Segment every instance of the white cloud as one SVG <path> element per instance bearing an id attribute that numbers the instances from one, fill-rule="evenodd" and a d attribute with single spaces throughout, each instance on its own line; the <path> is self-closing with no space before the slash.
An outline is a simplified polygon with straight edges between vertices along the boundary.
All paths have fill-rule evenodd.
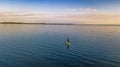
<path id="1" fill-rule="evenodd" d="M 73 8 L 69 9 L 66 9 L 66 11 L 75 12 L 96 12 L 97 10 L 96 9 L 86 8 Z"/>
<path id="2" fill-rule="evenodd" d="M 79 10 L 83 12 L 96 12 L 97 10 L 96 9 L 84 8 L 80 8 Z"/>

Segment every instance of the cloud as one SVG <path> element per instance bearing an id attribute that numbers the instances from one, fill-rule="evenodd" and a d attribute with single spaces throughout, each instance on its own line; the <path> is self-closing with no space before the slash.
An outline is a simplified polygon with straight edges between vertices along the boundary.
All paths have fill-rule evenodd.
<path id="1" fill-rule="evenodd" d="M 70 8 L 72 9 L 64 9 L 67 11 L 78 11 L 78 9 L 74 8 Z"/>
<path id="2" fill-rule="evenodd" d="M 96 9 L 84 8 L 80 8 L 79 10 L 83 12 L 96 12 L 97 10 Z"/>
<path id="3" fill-rule="evenodd" d="M 89 13 L 87 14 L 70 14 L 72 15 L 68 14 L 69 15 L 58 16 L 57 19 L 58 20 L 62 22 L 71 22 L 83 24 L 120 24 L 120 19 L 119 21 L 120 17 L 120 14 L 112 14 L 108 13 L 110 14 L 100 13 L 90 13 L 92 14 Z"/>
<path id="4" fill-rule="evenodd" d="M 97 10 L 96 9 L 86 8 L 73 8 L 69 9 L 66 9 L 66 11 L 75 12 L 96 12 Z"/>
<path id="5" fill-rule="evenodd" d="M 120 19 L 119 21 L 120 17 L 120 14 L 116 13 L 118 14 L 109 13 L 105 14 L 107 13 L 98 13 L 100 12 L 92 13 L 76 14 L 47 14 L 37 13 L 39 14 L 35 13 L 31 13 L 17 12 L 0 12 L 0 22 L 40 22 L 38 23 L 43 22 L 49 22 L 47 23 L 51 22 L 55 22 L 58 23 L 56 22 L 65 23 L 78 23 L 83 24 L 81 23 L 86 24 L 120 24 Z M 81 11 L 92 11 L 89 9 L 85 10 L 81 9 Z"/>
<path id="6" fill-rule="evenodd" d="M 46 14 L 42 14 L 38 13 L 40 14 L 34 13 L 30 13 L 18 12 L 14 12 L 4 11 L 0 11 L 0 22 L 42 22 L 49 19 L 49 17 L 52 18 L 48 15 Z"/>

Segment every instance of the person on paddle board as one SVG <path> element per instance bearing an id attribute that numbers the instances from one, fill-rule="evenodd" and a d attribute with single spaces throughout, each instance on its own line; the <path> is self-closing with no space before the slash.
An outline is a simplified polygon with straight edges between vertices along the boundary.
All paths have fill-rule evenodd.
<path id="1" fill-rule="evenodd" d="M 65 43 L 68 50 L 69 48 L 69 47 L 71 44 L 69 39 L 68 37 L 66 42 Z"/>

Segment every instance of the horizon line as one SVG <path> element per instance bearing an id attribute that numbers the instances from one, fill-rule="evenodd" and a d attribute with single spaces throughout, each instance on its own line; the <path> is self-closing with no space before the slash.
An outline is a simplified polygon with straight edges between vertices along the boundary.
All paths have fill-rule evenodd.
<path id="1" fill-rule="evenodd" d="M 30 23 L 26 22 L 28 23 L 22 22 L 0 22 L 0 24 L 35 24 L 48 25 L 82 25 L 86 26 L 84 25 L 89 26 L 120 26 L 120 24 L 86 24 L 82 23 L 84 24 L 74 23 L 49 23 L 45 22 L 37 23 Z"/>

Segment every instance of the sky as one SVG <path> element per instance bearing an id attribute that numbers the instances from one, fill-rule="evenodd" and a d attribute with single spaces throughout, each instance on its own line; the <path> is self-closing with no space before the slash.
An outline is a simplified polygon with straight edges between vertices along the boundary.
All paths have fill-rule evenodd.
<path id="1" fill-rule="evenodd" d="M 33 22 L 31 23 L 36 22 L 34 23 L 38 22 L 39 23 L 43 22 L 52 23 L 50 22 L 59 23 L 71 23 L 88 24 L 120 24 L 120 5 L 120 0 L 0 0 L 0 22 Z"/>

